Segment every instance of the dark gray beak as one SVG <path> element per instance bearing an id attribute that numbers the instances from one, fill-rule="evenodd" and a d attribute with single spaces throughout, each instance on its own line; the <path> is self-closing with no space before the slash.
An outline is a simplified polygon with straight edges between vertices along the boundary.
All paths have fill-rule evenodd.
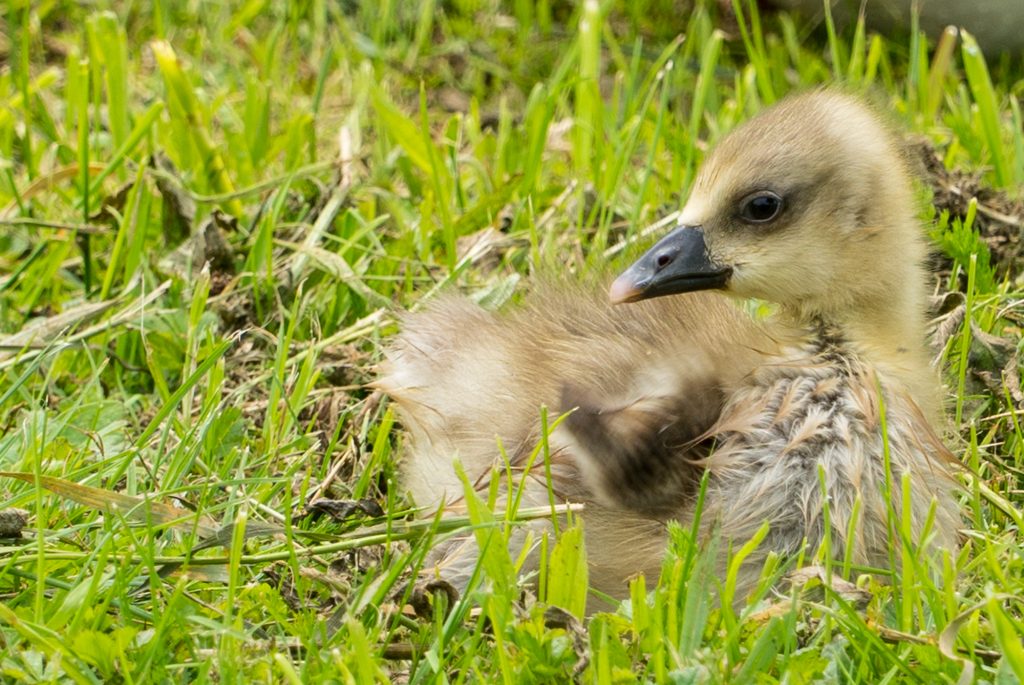
<path id="1" fill-rule="evenodd" d="M 664 237 L 614 281 L 608 294 L 612 303 L 632 302 L 667 295 L 701 290 L 724 288 L 732 272 L 730 267 L 715 264 L 708 255 L 703 230 L 700 226 L 680 226 Z"/>

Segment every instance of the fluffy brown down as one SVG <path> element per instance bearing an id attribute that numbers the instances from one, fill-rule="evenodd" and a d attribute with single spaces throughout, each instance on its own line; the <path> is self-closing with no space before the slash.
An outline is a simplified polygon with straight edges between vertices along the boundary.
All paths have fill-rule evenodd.
<path id="1" fill-rule="evenodd" d="M 925 330 L 925 244 L 899 143 L 873 112 L 852 96 L 819 90 L 785 100 L 736 129 L 719 144 L 702 167 L 681 215 L 683 224 L 703 226 L 709 256 L 733 269 L 725 291 L 684 294 L 615 307 L 595 288 L 551 282 L 537 286 L 523 306 L 501 314 L 484 311 L 464 298 L 449 296 L 406 318 L 377 383 L 395 400 L 409 437 L 402 467 L 405 484 L 418 506 L 459 511 L 463 488 L 451 465 L 457 458 L 482 490 L 503 451 L 520 470 L 540 438 L 540 406 L 572 414 L 551 435 L 553 490 L 561 500 L 582 503 L 591 585 L 605 594 L 622 597 L 636 572 L 656 576 L 664 553 L 666 521 L 691 522 L 696 489 L 704 470 L 711 472 L 701 522 L 704 536 L 720 535 L 718 569 L 724 573 L 728 548 L 738 549 L 768 521 L 769 535 L 743 566 L 740 592 L 749 590 L 768 552 L 790 557 L 831 539 L 833 556 L 840 558 L 849 545 L 856 563 L 885 568 L 889 563 L 891 511 L 899 521 L 903 477 L 911 485 L 910 526 L 914 541 L 934 550 L 954 549 L 960 518 L 950 471 L 951 457 L 939 438 L 942 389 L 929 361 Z M 751 193 L 764 188 L 786 198 L 785 213 L 769 226 L 750 227 L 737 219 L 736 206 Z M 463 538 L 435 549 L 436 571 L 457 586 L 464 585 L 476 562 L 473 542 Z M 729 296 L 775 301 L 779 312 L 762 324 L 743 314 Z M 524 506 L 545 506 L 550 500 L 542 466 L 526 476 Z M 512 544 L 521 545 L 550 525 L 539 521 L 519 530 Z"/>

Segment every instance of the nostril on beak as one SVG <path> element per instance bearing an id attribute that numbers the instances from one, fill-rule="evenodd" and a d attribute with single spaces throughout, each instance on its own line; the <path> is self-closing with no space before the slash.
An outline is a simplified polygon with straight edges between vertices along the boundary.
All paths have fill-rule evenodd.
<path id="1" fill-rule="evenodd" d="M 674 261 L 674 254 L 670 252 L 663 252 L 657 256 L 655 261 L 656 267 L 658 271 L 662 270 Z"/>

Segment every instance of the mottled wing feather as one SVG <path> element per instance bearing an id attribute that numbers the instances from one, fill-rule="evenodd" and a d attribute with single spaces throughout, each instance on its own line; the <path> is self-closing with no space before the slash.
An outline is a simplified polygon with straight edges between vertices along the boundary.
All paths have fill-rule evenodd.
<path id="1" fill-rule="evenodd" d="M 723 402 L 723 392 L 710 383 L 694 383 L 675 395 L 644 397 L 622 404 L 612 404 L 594 393 L 569 385 L 564 386 L 562 394 L 562 411 L 574 410 L 566 422 L 567 429 L 575 440 L 580 468 L 591 483 L 596 495 L 605 506 L 624 509 L 655 518 L 672 518 L 691 499 L 697 488 L 703 469 L 697 462 L 709 455 L 710 441 L 701 439 L 717 418 Z"/>

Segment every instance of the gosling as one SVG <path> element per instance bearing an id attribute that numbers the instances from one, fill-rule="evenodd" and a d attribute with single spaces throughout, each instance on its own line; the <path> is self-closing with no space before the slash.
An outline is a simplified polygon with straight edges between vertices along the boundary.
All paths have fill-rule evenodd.
<path id="1" fill-rule="evenodd" d="M 738 591 L 752 591 L 766 557 L 852 553 L 853 564 L 887 568 L 903 524 L 909 525 L 911 542 L 935 553 L 955 549 L 960 518 L 951 471 L 955 461 L 938 436 L 943 421 L 941 384 L 929 363 L 925 313 L 925 241 L 916 214 L 912 183 L 898 140 L 871 109 L 852 96 L 825 89 L 793 97 L 766 110 L 728 135 L 706 159 L 675 228 L 613 282 L 609 295 L 613 306 L 585 286 L 544 282 L 522 308 L 501 315 L 490 312 L 451 296 L 410 317 L 390 350 L 379 384 L 395 401 L 410 439 L 402 468 L 406 485 L 418 505 L 460 511 L 463 487 L 452 466 L 458 458 L 475 487 L 487 490 L 491 472 L 504 473 L 503 454 L 524 480 L 523 506 L 549 504 L 549 488 L 543 463 L 523 472 L 541 435 L 540 407 L 571 413 L 549 436 L 551 489 L 561 501 L 582 503 L 591 587 L 619 598 L 638 572 L 657 577 L 664 553 L 668 520 L 691 526 L 701 477 L 708 478 L 699 522 L 702 538 L 718 538 L 715 565 L 723 575 L 729 555 L 768 526 L 766 537 L 742 565 Z M 476 564 L 476 545 L 466 537 L 440 545 L 432 558 L 438 574 L 463 588 Z M 732 298 L 754 298 L 778 305 L 771 319 L 758 323 L 737 309 Z M 518 548 L 551 525 L 544 521 L 519 529 L 510 544 Z M 909 480 L 910 501 L 903 502 L 903 479 Z"/>

